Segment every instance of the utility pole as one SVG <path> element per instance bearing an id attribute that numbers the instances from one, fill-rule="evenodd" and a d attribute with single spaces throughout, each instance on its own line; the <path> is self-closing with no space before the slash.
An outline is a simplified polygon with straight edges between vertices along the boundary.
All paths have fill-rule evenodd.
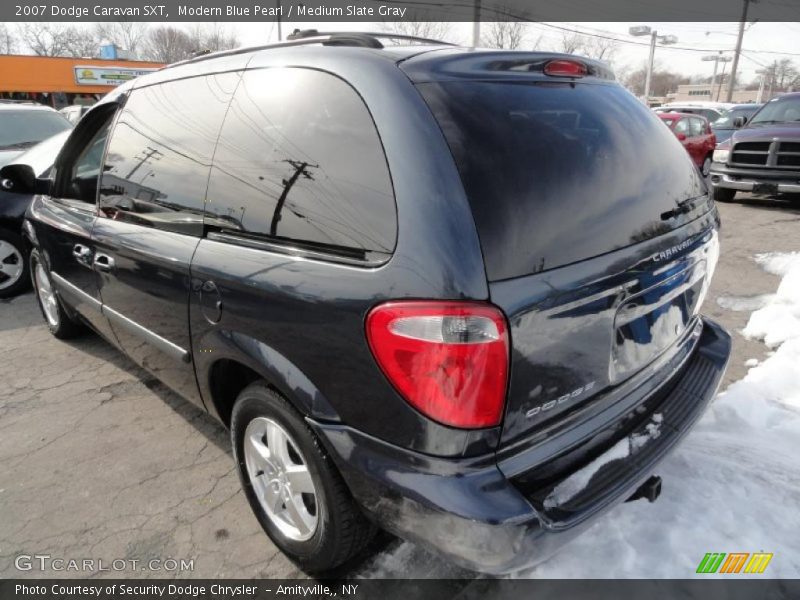
<path id="1" fill-rule="evenodd" d="M 760 103 L 762 102 L 763 92 L 764 91 L 766 74 L 762 72 L 761 77 L 761 79 L 757 96 L 756 103 Z"/>
<path id="2" fill-rule="evenodd" d="M 636 37 L 650 35 L 651 37 L 649 59 L 647 65 L 644 95 L 644 99 L 645 105 L 649 106 L 649 99 L 651 86 L 651 82 L 654 68 L 654 59 L 656 43 L 660 42 L 665 45 L 677 43 L 678 39 L 675 35 L 659 35 L 657 31 L 652 29 L 648 26 L 635 26 L 629 28 L 629 34 Z"/>
<path id="3" fill-rule="evenodd" d="M 124 178 L 126 180 L 131 180 L 132 176 L 145 164 L 150 162 L 151 159 L 157 161 L 163 157 L 163 153 L 158 150 L 151 147 L 147 146 L 147 151 L 143 153 L 143 156 L 136 156 L 140 160 Z"/>
<path id="4" fill-rule="evenodd" d="M 721 51 L 715 55 L 708 55 L 701 58 L 701 60 L 707 62 L 714 61 L 714 67 L 711 84 L 711 89 L 710 100 L 714 100 L 715 95 L 718 101 L 721 88 L 724 82 L 725 63 L 733 60 L 729 57 L 723 56 Z M 723 62 L 723 70 L 722 77 L 717 86 L 717 74 L 719 62 Z"/>
<path id="5" fill-rule="evenodd" d="M 769 74 L 770 78 L 769 85 L 769 89 L 767 97 L 767 101 L 771 100 L 773 96 L 774 87 L 776 78 L 777 66 L 777 61 L 774 61 L 771 67 Z"/>
<path id="6" fill-rule="evenodd" d="M 472 43 L 473 47 L 480 47 L 480 26 L 481 4 L 481 0 L 474 0 L 473 27 L 473 38 Z"/>
<path id="7" fill-rule="evenodd" d="M 649 100 L 651 88 L 651 83 L 654 66 L 654 58 L 656 45 L 658 34 L 656 30 L 653 30 L 651 34 L 651 40 L 648 63 L 646 74 L 645 86 L 644 93 L 645 105 L 649 107 Z"/>
<path id="8" fill-rule="evenodd" d="M 282 41 L 282 33 L 281 12 L 282 8 L 281 4 L 281 0 L 276 0 L 276 5 L 278 9 L 277 18 L 277 26 L 278 42 Z"/>
<path id="9" fill-rule="evenodd" d="M 739 25 L 739 29 L 735 51 L 726 99 L 728 103 L 732 102 L 732 98 L 736 80 L 736 74 L 738 66 L 739 56 L 740 56 L 745 26 L 750 1 L 754 2 L 758 0 L 743 0 L 743 9 L 741 19 Z"/>
<path id="10" fill-rule="evenodd" d="M 309 168 L 318 168 L 319 165 L 313 165 L 307 162 L 291 160 L 282 161 L 289 163 L 295 170 L 292 176 L 288 180 L 283 178 L 284 189 L 276 205 L 270 227 L 270 235 L 275 237 L 278 224 L 281 219 L 281 213 L 289 193 L 296 182 L 301 175 L 305 178 L 310 180 L 314 180 L 313 176 L 306 170 Z"/>
<path id="11" fill-rule="evenodd" d="M 723 61 L 723 67 L 720 80 L 720 83 L 717 89 L 716 97 L 715 101 L 719 102 L 719 98 L 724 82 L 724 78 L 726 69 L 727 61 Z"/>
<path id="12" fill-rule="evenodd" d="M 715 56 L 714 59 L 714 67 L 712 76 L 711 87 L 711 95 L 713 96 L 716 83 L 716 78 L 718 67 L 719 60 L 717 59 L 720 57 Z"/>

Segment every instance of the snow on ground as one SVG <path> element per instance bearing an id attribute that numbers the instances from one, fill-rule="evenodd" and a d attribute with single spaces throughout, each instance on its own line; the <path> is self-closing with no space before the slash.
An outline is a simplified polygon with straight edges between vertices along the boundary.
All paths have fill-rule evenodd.
<path id="1" fill-rule="evenodd" d="M 775 554 L 764 575 L 773 578 L 800 578 L 800 253 L 759 255 L 756 259 L 765 270 L 783 276 L 778 291 L 752 314 L 743 334 L 761 340 L 776 350 L 718 396 L 700 422 L 656 472 L 663 477 L 662 495 L 653 505 L 641 500 L 617 507 L 566 548 L 535 568 L 519 573 L 519 577 L 550 578 L 691 578 L 706 552 L 771 552 Z M 400 543 L 380 557 L 365 571 L 364 576 L 437 577 L 450 567 L 409 543 Z"/>

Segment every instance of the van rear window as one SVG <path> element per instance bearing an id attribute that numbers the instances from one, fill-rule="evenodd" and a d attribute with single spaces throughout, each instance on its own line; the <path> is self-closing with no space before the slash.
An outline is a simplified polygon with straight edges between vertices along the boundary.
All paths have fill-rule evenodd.
<path id="1" fill-rule="evenodd" d="M 657 116 L 619 85 L 606 83 L 445 81 L 417 85 L 436 118 L 455 158 L 476 222 L 490 281 L 514 278 L 580 261 L 663 234 L 697 216 L 690 213 L 665 218 L 680 202 L 706 194 L 705 186 L 682 145 Z"/>

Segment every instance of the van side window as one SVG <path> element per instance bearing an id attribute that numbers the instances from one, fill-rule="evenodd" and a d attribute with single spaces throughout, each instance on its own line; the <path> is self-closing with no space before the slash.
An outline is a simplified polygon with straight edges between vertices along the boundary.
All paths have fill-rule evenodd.
<path id="1" fill-rule="evenodd" d="M 206 225 L 241 238 L 259 239 L 334 253 L 338 251 L 361 258 L 370 252 L 388 255 L 394 249 L 397 229 L 394 195 L 384 151 L 373 121 L 363 101 L 350 85 L 329 73 L 301 68 L 269 68 L 245 71 L 223 125 L 209 182 L 206 210 Z"/>
<path id="2" fill-rule="evenodd" d="M 99 206 L 101 216 L 200 237 L 203 230 L 202 215 L 209 169 L 220 126 L 240 74 L 224 73 L 168 82 L 134 90 L 125 105 L 111 134 L 100 191 Z"/>

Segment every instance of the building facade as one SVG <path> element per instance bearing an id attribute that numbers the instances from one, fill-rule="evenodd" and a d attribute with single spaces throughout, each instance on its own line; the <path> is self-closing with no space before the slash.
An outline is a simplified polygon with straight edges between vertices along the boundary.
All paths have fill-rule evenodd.
<path id="1" fill-rule="evenodd" d="M 727 84 L 716 84 L 713 86 L 710 83 L 706 84 L 689 84 L 679 85 L 677 91 L 667 95 L 667 102 L 673 102 L 709 101 L 716 102 L 726 102 L 727 94 Z M 739 104 L 765 102 L 783 91 L 773 90 L 771 96 L 768 90 L 748 90 L 741 89 L 734 90 L 731 102 Z"/>
<path id="2" fill-rule="evenodd" d="M 34 100 L 57 109 L 73 104 L 91 104 L 119 84 L 143 74 L 162 68 L 164 64 L 141 61 L 11 55 L 0 55 L 0 99 Z"/>

